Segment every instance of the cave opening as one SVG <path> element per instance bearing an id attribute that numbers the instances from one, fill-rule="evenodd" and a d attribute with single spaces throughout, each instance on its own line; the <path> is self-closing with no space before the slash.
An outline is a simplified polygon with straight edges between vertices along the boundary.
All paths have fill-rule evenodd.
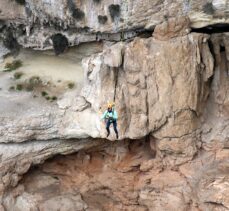
<path id="1" fill-rule="evenodd" d="M 79 151 L 69 155 L 57 155 L 48 159 L 42 164 L 30 168 L 28 172 L 24 174 L 18 185 L 4 195 L 3 203 L 6 210 L 17 210 L 22 211 L 25 207 L 32 209 L 38 208 L 45 211 L 54 210 L 85 210 L 86 207 L 90 210 L 108 210 L 109 207 L 113 207 L 115 211 L 119 206 L 126 206 L 126 208 L 133 208 L 133 200 L 137 202 L 138 198 L 138 190 L 133 187 L 139 178 L 145 176 L 139 172 L 141 164 L 155 158 L 155 156 L 150 149 L 150 140 L 146 138 L 145 140 L 127 140 L 110 144 L 105 144 L 100 141 L 99 146 Z M 25 203 L 23 207 L 18 207 L 23 201 L 29 201 L 32 199 L 31 203 Z M 136 205 L 135 209 L 141 208 L 141 206 Z M 133 197 L 128 196 L 133 193 Z"/>
<path id="2" fill-rule="evenodd" d="M 192 27 L 191 32 L 202 33 L 208 34 L 221 33 L 229 32 L 229 24 L 212 24 L 214 25 L 205 26 L 207 27 L 197 28 L 193 28 Z"/>

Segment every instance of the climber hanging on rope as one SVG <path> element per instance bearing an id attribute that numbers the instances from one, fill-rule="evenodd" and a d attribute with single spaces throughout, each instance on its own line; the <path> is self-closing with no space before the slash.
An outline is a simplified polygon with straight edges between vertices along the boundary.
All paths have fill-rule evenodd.
<path id="1" fill-rule="evenodd" d="M 116 110 L 114 108 L 114 104 L 112 103 L 108 103 L 107 108 L 107 110 L 103 113 L 102 120 L 105 120 L 107 133 L 107 138 L 110 134 L 110 125 L 113 124 L 113 127 L 116 134 L 116 138 L 118 139 L 119 138 L 118 134 L 117 125 L 117 118 L 118 118 Z"/>

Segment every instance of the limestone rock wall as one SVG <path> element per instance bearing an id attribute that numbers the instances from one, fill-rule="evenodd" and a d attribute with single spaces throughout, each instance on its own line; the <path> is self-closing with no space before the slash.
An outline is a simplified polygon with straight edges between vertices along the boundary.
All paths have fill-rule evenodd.
<path id="1" fill-rule="evenodd" d="M 138 0 L 134 1 L 46 1 L 26 0 L 22 5 L 13 0 L 1 1 L 1 36 L 3 42 L 10 33 L 21 46 L 42 49 L 52 48 L 53 42 L 49 39 L 53 34 L 61 33 L 67 37 L 70 46 L 101 39 L 113 42 L 105 42 L 103 52 L 94 54 L 82 60 L 84 70 L 84 82 L 82 91 L 66 93 L 53 105 L 44 105 L 33 99 L 27 94 L 12 94 L 8 92 L 1 93 L 0 136 L 0 194 L 1 210 L 117 210 L 229 210 L 228 185 L 229 95 L 228 89 L 229 47 L 227 32 L 215 34 L 195 33 L 191 29 L 216 24 L 226 28 L 228 21 L 228 3 L 224 1 L 154 1 L 150 2 Z M 119 115 L 118 124 L 121 139 L 115 143 L 109 142 L 115 140 L 113 135 L 107 139 L 104 125 L 100 118 L 108 100 L 114 101 Z M 109 4 L 119 4 L 121 10 L 115 9 L 116 15 L 112 18 L 109 9 Z M 98 22 L 98 15 L 107 15 L 106 25 Z M 79 152 L 75 155 L 58 158 L 53 156 L 60 154 L 69 154 Z M 10 52 L 1 46 L 0 52 L 3 57 Z M 44 162 L 38 169 L 28 171 L 32 166 L 36 166 Z M 145 38 L 138 34 L 149 30 Z M 54 157 L 50 162 L 45 160 Z"/>
<path id="2" fill-rule="evenodd" d="M 170 0 L 166 1 L 156 0 L 158 1 L 128 0 L 123 1 L 119 0 L 100 1 L 88 0 L 84 1 L 76 0 L 58 0 L 54 1 L 48 0 L 41 1 L 35 0 L 25 0 L 21 5 L 15 0 L 1 0 L 0 3 L 2 9 L 0 14 L 1 24 L 3 27 L 7 25 L 22 46 L 38 49 L 43 49 L 52 48 L 51 36 L 57 33 L 62 33 L 68 38 L 70 46 L 77 45 L 82 42 L 88 42 L 96 40 L 121 40 L 136 36 L 138 30 L 153 30 L 155 26 L 172 17 L 187 16 L 191 19 L 191 25 L 196 28 L 202 27 L 214 24 L 221 24 L 228 23 L 228 15 L 229 7 L 227 1 L 223 0 L 211 1 L 203 0 L 199 1 L 191 0 L 178 0 L 174 1 Z"/>
<path id="3" fill-rule="evenodd" d="M 64 210 L 129 210 L 161 210 L 228 210 L 228 171 L 227 158 L 220 156 L 216 156 L 211 152 L 202 152 L 191 162 L 176 166 L 167 166 L 163 165 L 163 159 L 155 151 L 151 150 L 149 138 L 135 141 L 124 141 L 117 143 L 92 148 L 89 150 L 84 150 L 72 155 L 66 156 L 59 156 L 46 162 L 35 169 L 29 171 L 18 185 L 6 194 L 3 200 L 3 204 L 6 210 Z"/>

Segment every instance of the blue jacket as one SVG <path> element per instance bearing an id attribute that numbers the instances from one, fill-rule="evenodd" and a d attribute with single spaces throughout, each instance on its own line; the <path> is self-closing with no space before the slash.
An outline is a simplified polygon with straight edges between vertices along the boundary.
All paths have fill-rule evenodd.
<path id="1" fill-rule="evenodd" d="M 108 112 L 108 110 L 106 110 L 103 114 L 102 118 L 100 119 L 108 119 L 110 117 L 114 119 L 115 120 L 117 120 L 118 116 L 117 117 L 117 113 L 115 109 L 112 109 L 112 112 Z"/>

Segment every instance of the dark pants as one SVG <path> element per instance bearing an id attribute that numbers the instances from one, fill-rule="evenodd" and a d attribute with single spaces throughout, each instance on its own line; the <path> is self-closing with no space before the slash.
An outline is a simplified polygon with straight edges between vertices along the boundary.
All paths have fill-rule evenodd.
<path id="1" fill-rule="evenodd" d="M 116 134 L 117 135 L 118 135 L 117 126 L 117 121 L 116 120 L 112 120 L 112 121 L 107 120 L 106 125 L 106 129 L 109 135 L 110 133 L 110 129 L 109 129 L 111 124 L 113 123 L 113 127 Z"/>

